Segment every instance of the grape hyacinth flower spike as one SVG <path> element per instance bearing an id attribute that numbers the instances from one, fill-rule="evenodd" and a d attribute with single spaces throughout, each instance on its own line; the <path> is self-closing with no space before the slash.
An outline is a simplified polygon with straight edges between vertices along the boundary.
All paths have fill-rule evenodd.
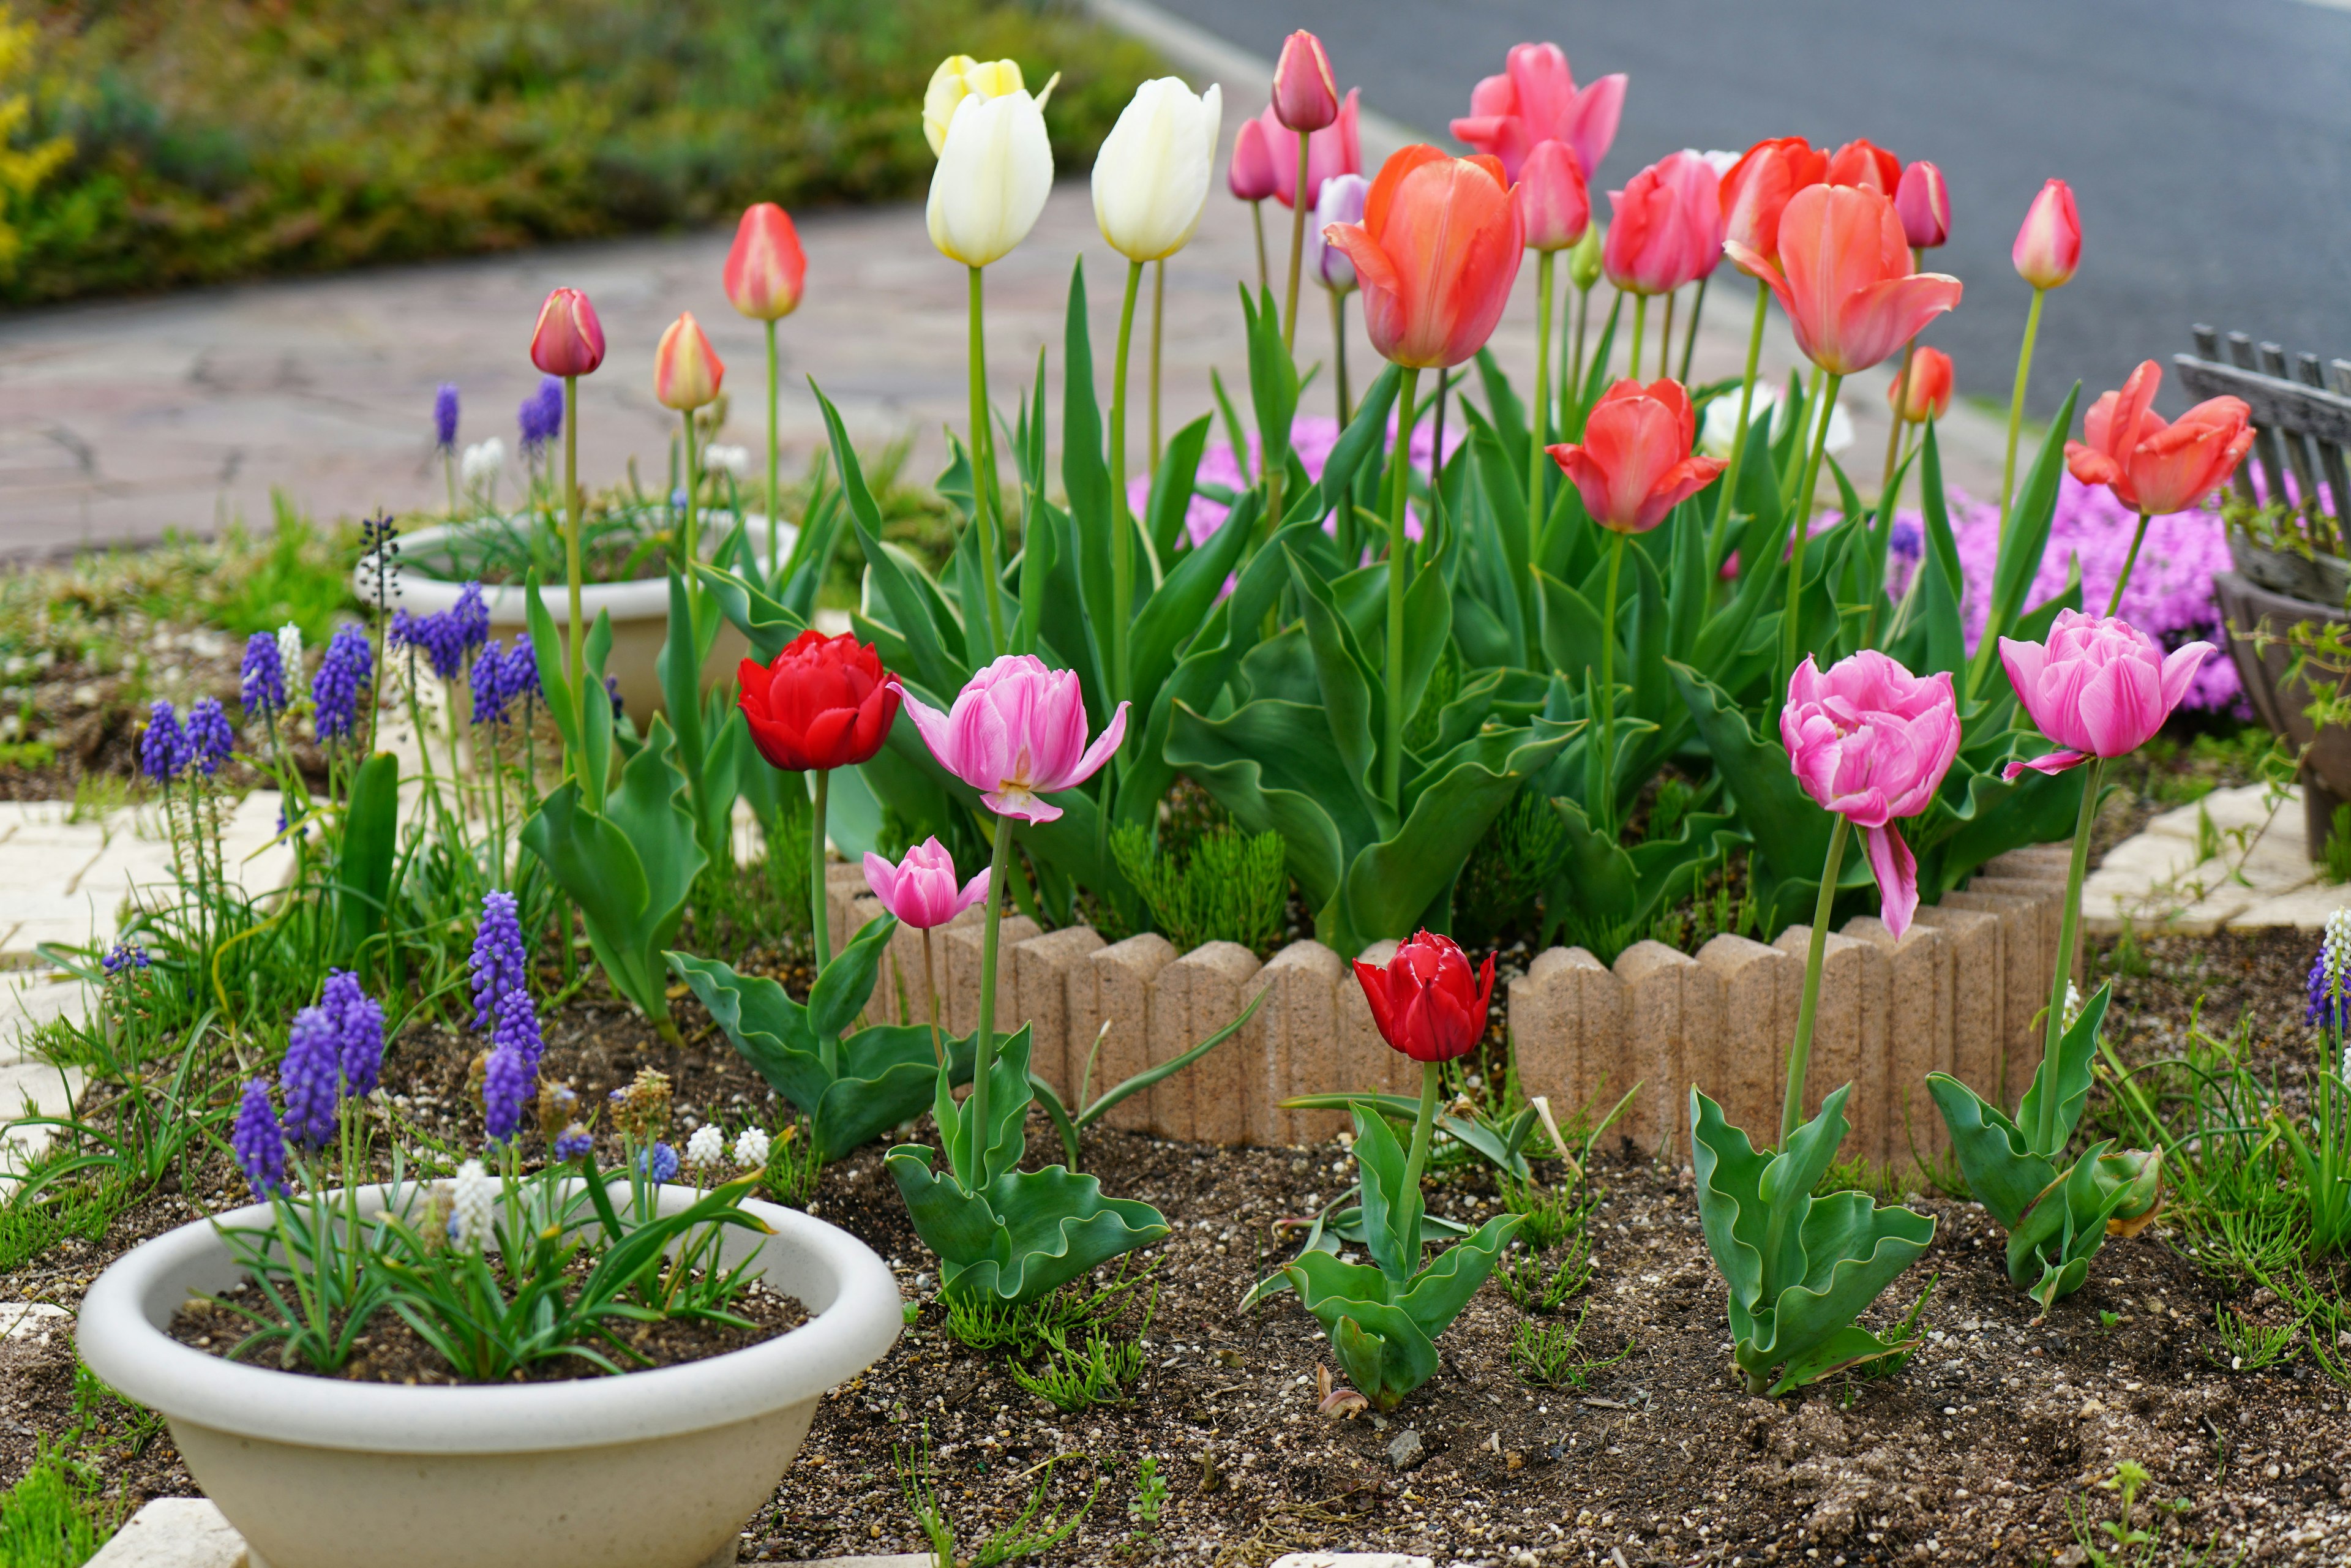
<path id="1" fill-rule="evenodd" d="M 688 1141 L 684 1157 L 686 1163 L 704 1171 L 715 1169 L 722 1161 L 726 1152 L 723 1131 L 714 1124 L 705 1124 L 695 1131 Z"/>
<path id="2" fill-rule="evenodd" d="M 771 1150 L 771 1140 L 764 1130 L 755 1125 L 746 1127 L 737 1139 L 733 1151 L 736 1166 L 746 1170 L 758 1170 L 766 1167 Z"/>
<path id="3" fill-rule="evenodd" d="M 285 660 L 277 636 L 267 632 L 256 632 L 249 637 L 240 667 L 239 699 L 247 715 L 259 714 L 272 718 L 286 707 L 287 696 Z"/>
<path id="4" fill-rule="evenodd" d="M 268 1199 L 286 1189 L 286 1141 L 271 1101 L 267 1081 L 256 1076 L 246 1082 L 230 1139 L 239 1166 L 257 1199 Z"/>
<path id="5" fill-rule="evenodd" d="M 359 715 L 360 694 L 366 689 L 373 673 L 373 655 L 365 629 L 356 622 L 345 622 L 336 627 L 311 687 L 316 731 L 321 742 L 351 739 Z"/>
<path id="6" fill-rule="evenodd" d="M 567 1162 L 586 1157 L 593 1152 L 593 1138 L 585 1126 L 576 1122 L 565 1126 L 553 1142 L 550 1149 L 555 1159 Z"/>
<path id="7" fill-rule="evenodd" d="M 498 1184 L 479 1159 L 468 1159 L 460 1165 L 453 1185 L 453 1203 L 450 1225 L 451 1237 L 461 1248 L 479 1251 L 493 1237 Z"/>
<path id="8" fill-rule="evenodd" d="M 339 1057 L 346 1097 L 361 1099 L 373 1092 L 379 1083 L 384 1044 L 384 1018 L 381 1004 L 366 994 L 355 974 L 348 970 L 330 970 L 324 984 L 319 1006 L 326 1011 L 335 1026 Z"/>
<path id="9" fill-rule="evenodd" d="M 141 739 L 140 754 L 141 769 L 150 780 L 167 784 L 184 769 L 190 756 L 189 743 L 171 704 L 159 699 L 151 705 L 149 722 Z"/>
<path id="10" fill-rule="evenodd" d="M 207 778 L 214 776 L 220 764 L 233 754 L 235 737 L 218 699 L 208 695 L 193 704 L 185 733 L 187 760 Z"/>
<path id="11" fill-rule="evenodd" d="M 2308 974 L 2306 1021 L 2313 1026 L 2343 1031 L 2351 1021 L 2351 909 L 2338 909 L 2327 915 L 2321 944 Z M 2351 1076 L 2351 1050 L 2346 1050 L 2346 1076 Z"/>
<path id="12" fill-rule="evenodd" d="M 335 1022 L 323 1007 L 313 1006 L 301 1009 L 294 1019 L 287 1051 L 280 1066 L 280 1082 L 287 1107 L 287 1134 L 296 1142 L 320 1149 L 334 1138 L 339 1128 L 341 1091 L 340 1042 Z"/>
<path id="13" fill-rule="evenodd" d="M 513 894 L 494 891 L 485 894 L 482 915 L 468 964 L 472 975 L 471 987 L 476 1008 L 473 1026 L 475 1030 L 489 1030 L 502 998 L 510 991 L 524 989 L 527 984 L 527 956 L 518 920 L 517 901 Z"/>

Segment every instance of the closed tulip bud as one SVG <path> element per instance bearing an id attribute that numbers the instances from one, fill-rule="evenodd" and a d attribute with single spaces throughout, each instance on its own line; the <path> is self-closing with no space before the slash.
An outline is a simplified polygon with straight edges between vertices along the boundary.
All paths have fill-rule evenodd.
<path id="1" fill-rule="evenodd" d="M 1903 168 L 1896 155 L 1861 138 L 1838 148 L 1829 158 L 1826 172 L 1826 183 L 1860 186 L 1891 200 L 1898 187 Z"/>
<path id="2" fill-rule="evenodd" d="M 2078 267 L 2082 236 L 2073 193 L 2064 180 L 2049 179 L 2030 207 L 2012 246 L 2012 262 L 2019 276 L 2038 289 L 2056 288 L 2070 281 Z"/>
<path id="3" fill-rule="evenodd" d="M 923 112 L 925 134 L 935 158 L 943 153 L 947 131 L 957 106 L 967 95 L 990 99 L 1025 90 L 1019 64 L 1008 58 L 983 63 L 968 56 L 957 55 L 947 57 L 936 68 L 925 91 Z"/>
<path id="4" fill-rule="evenodd" d="M 554 288 L 543 305 L 531 340 L 530 355 L 534 365 L 545 374 L 569 377 L 588 374 L 599 368 L 605 355 L 605 339 L 599 319 L 585 294 L 572 287 Z"/>
<path id="5" fill-rule="evenodd" d="M 1953 364 L 1949 355 L 1932 347 L 1918 346 L 1913 354 L 1907 371 L 1907 396 L 1904 377 L 1898 374 L 1888 386 L 1887 402 L 1901 422 L 1914 423 L 1940 419 L 1948 413 L 1953 393 Z"/>
<path id="6" fill-rule="evenodd" d="M 956 105 L 931 184 L 925 215 L 931 241 L 943 255 L 971 267 L 985 267 L 1010 252 L 1025 239 L 1040 215 L 1053 181 L 1053 160 L 1040 105 L 1024 90 L 989 99 L 968 93 Z"/>
<path id="7" fill-rule="evenodd" d="M 1362 223 L 1370 183 L 1358 174 L 1343 174 L 1324 183 L 1314 213 L 1307 226 L 1307 263 L 1326 287 L 1343 294 L 1357 287 L 1358 277 L 1344 252 L 1324 240 L 1325 231 L 1333 225 Z"/>
<path id="8" fill-rule="evenodd" d="M 1915 249 L 1937 248 L 1947 242 L 1950 225 L 1949 200 L 1944 178 L 1936 163 L 1922 160 L 1909 164 L 1903 172 L 1895 199 L 1896 211 L 1910 246 Z"/>
<path id="9" fill-rule="evenodd" d="M 1284 42 L 1275 69 L 1271 107 L 1280 125 L 1293 131 L 1311 132 L 1329 125 L 1338 117 L 1340 99 L 1329 57 L 1317 36 L 1301 29 L 1292 33 Z"/>
<path id="10" fill-rule="evenodd" d="M 1612 220 L 1604 248 L 1604 262 L 1609 279 L 1619 287 L 1638 295 L 1664 294 L 1710 274 L 1721 256 L 1724 235 L 1719 177 L 1701 154 L 1677 151 L 1637 173 L 1622 191 L 1610 192 Z"/>
<path id="11" fill-rule="evenodd" d="M 1359 174 L 1363 172 L 1359 123 L 1359 90 L 1350 89 L 1335 119 L 1328 125 L 1303 137 L 1308 145 L 1306 200 L 1311 212 L 1325 182 L 1343 174 Z M 1282 128 L 1270 107 L 1259 117 L 1273 174 L 1275 196 L 1284 207 L 1294 207 L 1297 201 L 1299 133 Z"/>
<path id="12" fill-rule="evenodd" d="M 1583 236 L 1568 253 L 1568 267 L 1570 281 L 1579 290 L 1587 290 L 1596 284 L 1604 270 L 1604 226 L 1596 221 L 1589 224 Z"/>
<path id="13" fill-rule="evenodd" d="M 1092 186 L 1097 225 L 1111 246 L 1133 262 L 1161 260 L 1187 245 L 1197 228 L 1207 198 L 1220 126 L 1221 89 L 1213 84 L 1204 95 L 1193 93 L 1180 78 L 1168 77 L 1143 82 L 1102 143 L 1092 172 Z"/>
<path id="14" fill-rule="evenodd" d="M 1553 252 L 1573 246 L 1582 240 L 1590 228 L 1589 197 L 1583 172 L 1572 148 L 1559 141 L 1545 141 L 1536 145 L 1527 156 L 1511 196 L 1523 225 L 1527 247 L 1541 252 Z"/>
<path id="15" fill-rule="evenodd" d="M 1244 122 L 1238 130 L 1228 173 L 1228 189 L 1233 196 L 1242 201 L 1258 202 L 1276 193 L 1277 177 L 1263 123 L 1254 118 Z"/>
<path id="16" fill-rule="evenodd" d="M 655 351 L 654 391 L 657 402 L 674 410 L 690 411 L 708 404 L 718 396 L 725 367 L 692 313 L 684 312 L 664 331 Z"/>
<path id="17" fill-rule="evenodd" d="M 762 202 L 745 209 L 723 271 L 723 286 L 731 304 L 742 315 L 755 319 L 773 321 L 791 313 L 800 301 L 807 262 L 789 215 L 777 204 Z"/>

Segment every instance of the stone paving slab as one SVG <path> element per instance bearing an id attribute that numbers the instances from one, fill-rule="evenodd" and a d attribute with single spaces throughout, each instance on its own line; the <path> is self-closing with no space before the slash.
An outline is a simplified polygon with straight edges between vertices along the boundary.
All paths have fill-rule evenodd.
<path id="1" fill-rule="evenodd" d="M 2126 921 L 2138 931 L 2207 936 L 2222 928 L 2323 925 L 2326 914 L 2346 901 L 2347 891 L 2317 883 L 2317 870 L 2304 854 L 2299 789 L 2289 790 L 2273 810 L 2265 786 L 2252 785 L 2212 792 L 2201 800 L 2159 814 L 2138 834 L 2112 848 L 2083 884 L 2084 929 L 2097 935 L 2118 935 Z"/>

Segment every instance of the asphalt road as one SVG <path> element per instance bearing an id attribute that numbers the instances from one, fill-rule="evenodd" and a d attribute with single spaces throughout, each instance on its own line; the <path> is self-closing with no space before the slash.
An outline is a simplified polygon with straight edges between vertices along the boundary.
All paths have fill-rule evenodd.
<path id="1" fill-rule="evenodd" d="M 1740 149 L 1766 135 L 1800 134 L 1831 146 L 1859 135 L 1945 170 L 1953 205 L 1953 240 L 1928 263 L 1966 281 L 1965 301 L 1927 336 L 1953 355 L 1961 392 L 2006 402 L 2029 289 L 2012 272 L 2008 249 L 2031 197 L 2050 175 L 2073 183 L 2085 235 L 2082 270 L 2045 306 L 2029 408 L 2046 417 L 2077 376 L 2087 398 L 2119 383 L 2135 363 L 2189 348 L 2189 325 L 2199 320 L 2330 358 L 2351 353 L 2351 8 L 2301 0 L 1969 0 L 1934 5 L 1911 0 L 1155 0 L 1162 7 L 1269 58 L 1291 27 L 1311 27 L 1325 39 L 1342 86 L 1361 84 L 1367 103 L 1439 139 L 1480 76 L 1499 71 L 1510 44 L 1546 37 L 1565 48 L 1579 82 L 1618 69 L 1631 76 L 1622 130 L 1595 186 L 1619 186 L 1638 168 L 1679 147 Z M 2160 406 L 2174 414 L 2187 401 L 2168 385 Z"/>

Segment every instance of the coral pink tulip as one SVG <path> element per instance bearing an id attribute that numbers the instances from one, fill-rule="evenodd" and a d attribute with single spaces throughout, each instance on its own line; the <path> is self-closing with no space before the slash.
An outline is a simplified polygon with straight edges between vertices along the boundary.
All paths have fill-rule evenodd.
<path id="1" fill-rule="evenodd" d="M 1914 274 L 1909 246 L 1892 202 L 1870 189 L 1830 184 L 1807 187 L 1792 197 L 1780 220 L 1778 265 L 1737 242 L 1725 247 L 1741 269 L 1767 283 L 1790 318 L 1800 346 L 1815 365 L 1842 376 L 1876 365 L 1898 350 L 1935 317 L 1955 307 L 1963 292 L 1959 279 L 1942 274 Z"/>
<path id="2" fill-rule="evenodd" d="M 1946 243 L 1949 233 L 1950 216 L 1949 193 L 1938 166 L 1922 159 L 1904 168 L 1894 201 L 1909 245 L 1915 249 L 1937 248 Z"/>
<path id="3" fill-rule="evenodd" d="M 1472 92 L 1470 115 L 1452 120 L 1450 131 L 1458 140 L 1500 159 L 1507 179 L 1516 183 L 1532 150 L 1547 139 L 1563 141 L 1573 150 L 1587 180 L 1610 151 L 1618 128 L 1627 79 L 1623 73 L 1611 74 L 1577 89 L 1565 54 L 1553 43 L 1524 43 L 1510 49 L 1505 73 L 1482 78 Z"/>
<path id="4" fill-rule="evenodd" d="M 2125 756 L 2154 736 L 2185 695 L 2191 679 L 2213 646 L 2199 640 L 2167 653 L 2147 635 L 2118 618 L 2100 617 L 2068 609 L 2059 611 L 2045 644 L 2002 638 L 1999 643 L 2003 664 L 2020 702 L 2038 728 L 2064 749 L 2045 756 L 2010 763 L 2004 775 L 2011 780 L 2026 768 L 2054 774 L 2092 759 Z"/>
<path id="5" fill-rule="evenodd" d="M 1286 38 L 1276 64 L 1270 108 L 1280 126 L 1294 131 L 1312 132 L 1333 123 L 1341 109 L 1331 63 L 1320 39 L 1311 32 L 1298 29 Z"/>
<path id="6" fill-rule="evenodd" d="M 1628 379 L 1616 382 L 1595 403 L 1586 422 L 1582 444 L 1553 444 L 1545 450 L 1577 487 L 1590 517 L 1603 527 L 1625 533 L 1646 532 L 1660 524 L 1677 505 L 1709 484 L 1726 465 L 1723 460 L 1690 455 L 1697 425 L 1693 406 L 1682 384 L 1667 378 L 1645 385 Z"/>
<path id="7" fill-rule="evenodd" d="M 1868 189 L 1889 199 L 1896 193 L 1903 168 L 1896 155 L 1862 138 L 1843 145 L 1830 155 L 1825 177 L 1828 183 Z"/>
<path id="8" fill-rule="evenodd" d="M 1792 136 L 1758 141 L 1722 177 L 1719 189 L 1725 237 L 1777 264 L 1779 225 L 1786 204 L 1798 190 L 1825 182 L 1829 156 L 1823 152 L 1813 149 L 1804 138 Z"/>
<path id="9" fill-rule="evenodd" d="M 867 883 L 886 911 L 908 926 L 925 931 L 946 924 L 986 897 L 990 873 L 986 867 L 958 890 L 953 860 L 935 836 L 910 849 L 898 865 L 869 851 L 862 858 Z"/>
<path id="10" fill-rule="evenodd" d="M 2079 265 L 2082 236 L 2074 195 L 2065 181 L 2053 178 L 2047 181 L 2032 204 L 2012 246 L 2011 259 L 2018 275 L 2039 290 L 2062 287 L 2073 277 Z"/>
<path id="11" fill-rule="evenodd" d="M 1920 813 L 1932 801 L 1956 756 L 1961 735 L 1951 676 L 1947 671 L 1921 679 L 1885 653 L 1866 649 L 1840 661 L 1823 674 L 1808 655 L 1793 674 L 1781 717 L 1782 737 L 1798 782 L 1820 804 L 1863 831 L 1866 856 L 1881 890 L 1884 923 L 1896 938 L 1909 926 L 1917 904 L 1916 861 L 1893 822 Z"/>
<path id="12" fill-rule="evenodd" d="M 1051 822 L 1063 813 L 1041 797 L 1074 787 L 1093 775 L 1115 752 L 1124 735 L 1129 704 L 1122 701 L 1109 724 L 1090 747 L 1086 743 L 1087 716 L 1079 676 L 1073 672 L 1051 670 L 1034 655 L 1006 654 L 972 676 L 946 714 L 930 707 L 892 682 L 931 753 L 948 772 L 981 792 L 982 803 L 997 814 L 1033 823 Z"/>
<path id="13" fill-rule="evenodd" d="M 1371 186 L 1361 225 L 1331 225 L 1323 236 L 1353 264 L 1362 288 L 1365 328 L 1375 348 L 1392 362 L 1416 368 L 1450 367 L 1473 357 L 1489 338 L 1507 302 L 1523 250 L 1523 231 L 1498 161 L 1489 156 L 1453 158 L 1432 147 L 1415 144 L 1389 158 Z"/>
<path id="14" fill-rule="evenodd" d="M 684 312 L 664 331 L 656 349 L 654 372 L 655 399 L 665 406 L 682 412 L 700 408 L 716 400 L 722 386 L 725 366 L 691 311 Z"/>
<path id="15" fill-rule="evenodd" d="M 1570 248 L 1581 240 L 1590 223 L 1589 195 L 1583 174 L 1572 148 L 1558 140 L 1539 143 L 1526 157 L 1511 195 L 1520 219 L 1527 247 L 1542 253 Z"/>
<path id="16" fill-rule="evenodd" d="M 1363 171 L 1359 125 L 1359 90 L 1351 89 L 1332 122 L 1308 136 L 1307 200 L 1310 211 L 1328 181 L 1341 174 L 1359 174 Z M 1298 133 L 1282 127 L 1270 108 L 1261 112 L 1257 122 L 1268 152 L 1272 178 L 1271 194 L 1285 206 L 1293 206 L 1297 195 Z"/>
<path id="17" fill-rule="evenodd" d="M 538 319 L 529 348 L 534 365 L 544 374 L 569 377 L 592 373 L 601 364 L 605 355 L 605 337 L 597 315 L 584 292 L 569 287 L 559 287 L 550 292 Z"/>
<path id="18" fill-rule="evenodd" d="M 1719 178 L 1702 154 L 1678 151 L 1637 173 L 1623 190 L 1609 193 L 1614 214 L 1603 245 L 1604 274 L 1615 287 L 1637 295 L 1661 295 L 1708 275 L 1721 257 L 1724 235 Z"/>
<path id="19" fill-rule="evenodd" d="M 2066 461 L 2073 476 L 2085 484 L 2106 486 L 2124 505 L 2149 517 L 2187 510 L 2228 480 L 2255 440 L 2247 402 L 2229 394 L 2206 400 L 2168 425 L 2151 407 L 2162 378 L 2161 365 L 2149 359 L 2136 368 L 2120 391 L 2102 393 L 2085 417 L 2086 442 L 2067 442 Z"/>
<path id="20" fill-rule="evenodd" d="M 740 314 L 755 319 L 773 321 L 791 313 L 800 302 L 807 262 L 789 215 L 777 204 L 763 201 L 745 209 L 723 270 L 723 286 L 730 302 Z"/>
<path id="21" fill-rule="evenodd" d="M 1485 1034 L 1494 977 L 1494 956 L 1490 953 L 1474 973 L 1462 949 L 1449 937 L 1423 930 L 1400 946 L 1387 966 L 1376 967 L 1358 959 L 1352 965 L 1380 1034 L 1390 1046 L 1413 1060 L 1426 1063 L 1453 1060 L 1472 1051 Z"/>
<path id="22" fill-rule="evenodd" d="M 1259 202 L 1276 193 L 1278 183 L 1265 124 L 1256 118 L 1243 122 L 1237 131 L 1228 174 L 1228 189 L 1238 200 Z"/>
<path id="23" fill-rule="evenodd" d="M 1945 416 L 1953 395 L 1953 366 L 1949 356 L 1938 349 L 1921 345 L 1913 354 L 1907 373 L 1907 398 L 1897 407 L 1896 397 L 1904 389 L 1904 381 L 1898 374 L 1887 387 L 1888 406 L 1905 423 L 1916 423 Z"/>

